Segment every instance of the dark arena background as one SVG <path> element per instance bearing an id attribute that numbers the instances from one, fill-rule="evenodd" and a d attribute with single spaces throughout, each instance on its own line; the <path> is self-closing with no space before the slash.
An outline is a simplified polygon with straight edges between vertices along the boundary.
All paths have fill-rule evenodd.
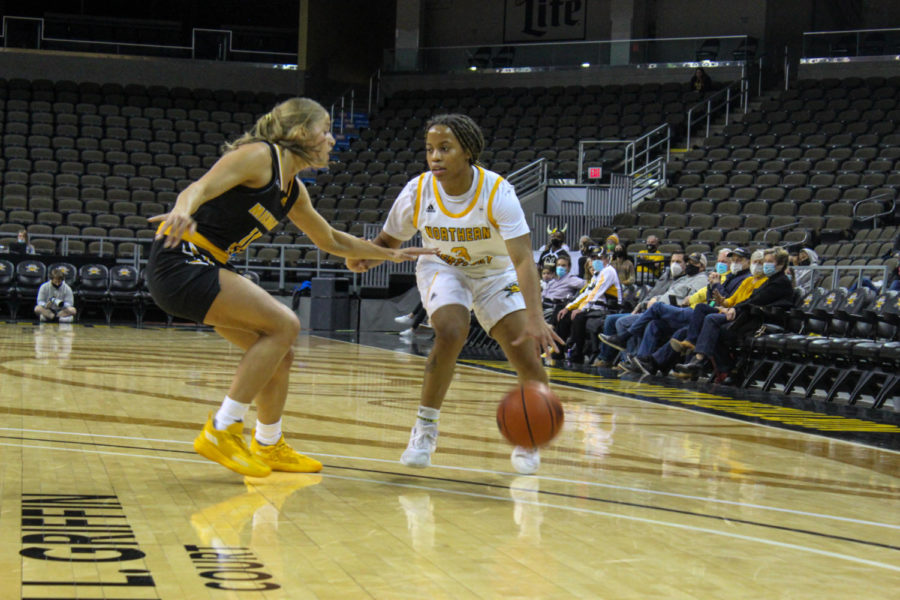
<path id="1" fill-rule="evenodd" d="M 895 599 L 900 577 L 900 4 L 890 0 L 477 0 L 41 1 L 0 4 L 0 599 L 376 598 Z M 158 216 L 219 159 L 223 149 L 284 99 L 312 97 L 328 111 L 335 143 L 328 167 L 299 173 L 313 206 L 335 230 L 374 240 L 405 184 L 426 171 L 425 124 L 434 114 L 464 113 L 480 125 L 486 144 L 477 162 L 512 183 L 530 228 L 535 269 L 553 290 L 558 266 L 585 279 L 562 295 L 544 294 L 545 316 L 567 343 L 541 358 L 566 420 L 532 476 L 515 473 L 496 423 L 496 406 L 517 380 L 497 343 L 473 316 L 442 412 L 440 437 L 431 468 L 416 471 L 401 464 L 435 332 L 419 304 L 414 263 L 386 263 L 360 275 L 315 245 L 302 229 L 286 219 L 230 259 L 231 265 L 299 317 L 283 425 L 291 446 L 325 464 L 321 472 L 244 477 L 200 457 L 191 446 L 205 415 L 217 411 L 243 353 L 208 326 L 168 314 L 153 301 L 144 276 Z M 37 312 L 39 288 L 58 272 L 73 291 L 74 317 L 44 320 Z M 762 267 L 784 257 L 790 290 L 774 301 L 736 292 L 739 277 L 775 280 Z M 588 271 L 609 244 L 621 292 L 595 305 Z"/>

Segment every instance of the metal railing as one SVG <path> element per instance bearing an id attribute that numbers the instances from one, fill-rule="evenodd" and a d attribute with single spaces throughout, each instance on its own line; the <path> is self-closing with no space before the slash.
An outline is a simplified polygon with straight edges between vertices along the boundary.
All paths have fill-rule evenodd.
<path id="1" fill-rule="evenodd" d="M 6 15 L 3 19 L 2 31 L 4 35 L 0 35 L 2 46 L 6 47 L 8 42 L 6 34 L 8 21 L 38 21 L 37 34 L 37 49 L 83 52 L 93 52 L 122 55 L 153 56 L 184 58 L 197 58 L 197 32 L 214 33 L 222 33 L 225 44 L 218 49 L 217 60 L 226 60 L 230 58 L 240 58 L 252 62 L 280 64 L 285 68 L 297 68 L 297 54 L 277 51 L 240 49 L 232 46 L 233 31 L 224 29 L 192 28 L 191 33 L 191 45 L 165 44 L 149 44 L 145 43 L 63 38 L 44 35 L 45 27 L 45 18 L 25 17 Z"/>
<path id="2" fill-rule="evenodd" d="M 712 122 L 712 118 L 724 112 L 725 126 L 730 123 L 731 107 L 735 100 L 739 100 L 739 106 L 744 108 L 745 112 L 748 105 L 748 82 L 743 77 L 740 81 L 731 82 L 728 86 L 689 108 L 686 117 L 686 139 L 685 146 L 691 148 L 692 135 L 695 131 L 694 125 L 705 122 L 704 137 L 709 137 Z"/>
<path id="3" fill-rule="evenodd" d="M 803 32 L 801 63 L 807 62 L 811 63 L 823 59 L 835 58 L 846 59 L 856 57 L 867 57 L 882 56 L 895 57 L 900 51 L 900 28 L 885 28 L 881 29 L 861 29 L 838 31 Z"/>
<path id="4" fill-rule="evenodd" d="M 330 117 L 333 131 L 337 130 L 338 134 L 343 134 L 345 126 L 345 120 L 347 116 L 346 106 L 349 105 L 349 114 L 352 122 L 355 106 L 355 89 L 351 88 L 342 93 L 339 98 L 334 101 L 330 106 Z M 335 110 L 337 106 L 339 110 L 338 119 L 335 119 Z"/>
<path id="5" fill-rule="evenodd" d="M 582 236 L 589 236 L 591 230 L 610 225 L 612 217 L 607 215 L 582 214 L 553 214 L 535 213 L 532 217 L 532 244 L 534 249 L 541 249 L 545 248 L 549 240 L 548 230 L 566 227 L 566 238 L 573 242 L 569 245 L 571 250 L 576 250 L 577 242 Z"/>
<path id="6" fill-rule="evenodd" d="M 763 236 L 763 243 L 767 244 L 770 243 L 768 239 L 770 232 L 778 232 L 792 230 L 799 224 L 799 220 L 794 222 L 778 226 L 770 227 L 765 230 Z M 809 240 L 810 234 L 809 230 L 804 229 L 804 238 L 799 241 L 786 243 L 791 247 L 805 244 Z M 779 239 L 777 243 L 781 243 L 781 239 Z"/>
<path id="7" fill-rule="evenodd" d="M 878 219 L 882 217 L 892 216 L 896 209 L 896 199 L 891 195 L 887 193 L 858 201 L 853 206 L 853 219 L 862 222 L 873 221 L 873 227 L 878 227 Z M 881 206 L 881 200 L 891 199 L 891 207 L 881 212 L 861 217 L 858 216 L 859 208 L 868 203 L 876 203 Z"/>
<path id="8" fill-rule="evenodd" d="M 369 78 L 368 93 L 368 98 L 367 113 L 372 116 L 373 108 L 380 107 L 381 93 L 381 70 L 380 68 Z M 374 100 L 374 106 L 373 103 L 373 98 Z"/>
<path id="9" fill-rule="evenodd" d="M 385 51 L 384 60 L 385 70 L 397 72 L 447 72 L 469 70 L 474 71 L 485 70 L 503 73 L 566 67 L 585 68 L 624 65 L 647 65 L 688 68 L 744 65 L 756 58 L 749 50 L 753 45 L 748 43 L 751 37 L 744 35 L 729 36 L 650 38 L 580 41 L 529 41 L 521 43 L 488 44 L 397 49 Z"/>
<path id="10" fill-rule="evenodd" d="M 277 281 L 279 290 L 286 290 L 292 273 L 297 275 L 297 281 L 300 277 L 339 273 L 345 277 L 350 273 L 343 265 L 343 258 L 338 262 L 326 260 L 327 253 L 310 244 L 290 244 L 254 243 L 250 248 L 253 252 L 253 256 L 248 252 L 233 256 L 228 263 L 246 270 L 275 273 L 275 278 L 269 281 Z M 104 236 L 75 236 L 48 234 L 34 234 L 30 236 L 32 241 L 47 239 L 57 240 L 57 251 L 53 255 L 66 256 L 96 256 L 100 258 L 116 258 L 118 263 L 129 264 L 138 269 L 145 265 L 153 239 Z M 84 242 L 86 246 L 92 242 L 98 242 L 97 252 L 71 253 L 69 246 L 71 241 Z M 256 258 L 260 251 L 267 248 L 278 250 L 277 256 L 271 259 L 261 260 Z M 133 243 L 134 247 L 129 255 L 117 252 L 120 243 Z M 307 261 L 305 255 L 312 250 L 316 251 L 315 261 Z M 396 266 L 414 265 L 414 263 L 404 263 Z M 380 232 L 381 224 L 375 225 Z M 36 256 L 41 257 L 40 251 Z"/>
<path id="11" fill-rule="evenodd" d="M 386 261 L 380 265 L 367 271 L 360 276 L 361 287 L 374 288 L 388 288 L 391 275 L 399 274 L 414 275 L 417 261 L 412 261 L 397 263 Z M 363 239 L 373 240 L 382 231 L 383 223 L 364 223 Z M 422 246 L 421 234 L 417 233 L 408 241 L 403 243 L 401 247 L 416 246 Z"/>
<path id="12" fill-rule="evenodd" d="M 576 180 L 578 184 L 584 183 L 585 153 L 585 148 L 592 146 L 623 146 L 624 155 L 621 163 L 627 176 L 633 176 L 639 172 L 646 171 L 658 156 L 664 155 L 666 163 L 669 158 L 671 143 L 671 133 L 669 125 L 664 123 L 634 139 L 616 139 L 612 138 L 601 140 L 579 140 L 578 145 L 578 171 Z"/>
<path id="13" fill-rule="evenodd" d="M 547 174 L 547 162 L 544 158 L 540 158 L 507 175 L 505 179 L 514 187 L 517 196 L 520 198 L 546 189 L 548 181 Z"/>
<path id="14" fill-rule="evenodd" d="M 792 266 L 791 269 L 797 274 L 808 271 L 812 271 L 814 287 L 823 285 L 829 275 L 831 276 L 831 284 L 830 289 L 837 289 L 841 278 L 846 275 L 855 273 L 857 286 L 864 275 L 875 277 L 881 276 L 881 281 L 885 281 L 888 275 L 888 267 L 884 265 L 879 266 L 867 265 L 812 265 L 810 266 Z"/>

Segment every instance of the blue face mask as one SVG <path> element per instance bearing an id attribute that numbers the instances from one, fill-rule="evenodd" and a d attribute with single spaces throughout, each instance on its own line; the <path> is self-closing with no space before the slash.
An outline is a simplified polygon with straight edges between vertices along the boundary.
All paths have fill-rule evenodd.
<path id="1" fill-rule="evenodd" d="M 593 260 L 592 262 L 592 266 L 595 272 L 599 272 L 603 270 L 604 266 L 603 261 L 599 260 Z"/>
<path id="2" fill-rule="evenodd" d="M 557 266 L 556 268 L 556 272 L 557 276 L 561 278 L 565 276 L 567 274 L 568 270 L 564 267 Z"/>
<path id="3" fill-rule="evenodd" d="M 763 273 L 768 277 L 770 277 L 776 273 L 776 268 L 775 264 L 771 263 L 763 263 Z"/>
<path id="4" fill-rule="evenodd" d="M 717 262 L 716 267 L 716 271 L 718 274 L 723 275 L 729 272 L 730 266 L 729 264 L 722 262 Z"/>

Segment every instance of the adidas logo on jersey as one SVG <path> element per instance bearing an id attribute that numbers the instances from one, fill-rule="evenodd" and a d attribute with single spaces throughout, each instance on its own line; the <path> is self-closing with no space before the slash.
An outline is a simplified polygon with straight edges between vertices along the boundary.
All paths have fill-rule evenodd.
<path id="1" fill-rule="evenodd" d="M 436 210 L 433 204 L 430 204 L 426 207 L 425 212 L 428 213 L 432 213 L 436 212 Z"/>

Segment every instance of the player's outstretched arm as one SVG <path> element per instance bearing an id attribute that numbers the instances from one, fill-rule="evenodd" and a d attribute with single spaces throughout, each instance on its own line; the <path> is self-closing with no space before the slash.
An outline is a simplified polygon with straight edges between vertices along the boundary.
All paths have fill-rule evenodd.
<path id="1" fill-rule="evenodd" d="M 383 260 L 346 258 L 345 262 L 348 269 L 353 272 L 362 273 L 383 263 Z M 378 235 L 372 242 L 374 245 L 387 248 L 398 249 L 402 245 L 402 241 L 391 236 L 382 231 Z"/>
<path id="2" fill-rule="evenodd" d="M 291 221 L 306 234 L 317 247 L 331 254 L 351 259 L 373 260 L 379 263 L 384 261 L 401 262 L 412 260 L 423 254 L 434 254 L 433 250 L 422 248 L 410 248 L 402 249 L 378 245 L 334 229 L 321 215 L 314 210 L 305 187 L 300 186 L 300 195 L 288 215 Z"/>

